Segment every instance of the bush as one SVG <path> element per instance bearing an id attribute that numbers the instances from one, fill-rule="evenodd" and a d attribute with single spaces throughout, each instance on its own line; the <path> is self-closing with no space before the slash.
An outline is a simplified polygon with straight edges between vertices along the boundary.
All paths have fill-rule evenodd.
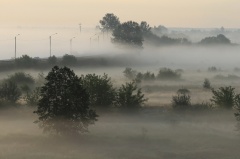
<path id="1" fill-rule="evenodd" d="M 102 75 L 104 76 L 100 76 L 93 74 L 87 74 L 86 76 L 82 76 L 82 84 L 83 86 L 86 90 L 90 97 L 90 105 L 92 106 L 105 107 L 109 107 L 113 105 L 115 99 L 116 93 L 116 92 L 111 82 L 111 78 L 109 78 L 107 74 Z"/>
<path id="2" fill-rule="evenodd" d="M 124 76 L 129 79 L 132 80 L 136 78 L 137 71 L 136 71 L 131 68 L 127 67 L 123 72 Z"/>
<path id="3" fill-rule="evenodd" d="M 235 104 L 235 92 L 233 91 L 236 89 L 230 86 L 228 87 L 221 87 L 217 90 L 212 89 L 213 96 L 212 97 L 211 101 L 216 105 L 222 108 L 231 109 Z"/>
<path id="4" fill-rule="evenodd" d="M 97 114 L 89 108 L 89 96 L 86 91 L 81 84 L 81 79 L 77 77 L 73 71 L 66 67 L 62 68 L 56 66 L 47 74 L 45 86 L 41 87 L 40 94 L 41 98 L 39 101 L 37 109 L 34 113 L 36 113 L 39 117 L 35 123 L 39 123 L 40 127 L 44 129 L 44 132 L 53 132 L 64 135 L 65 134 L 77 134 L 81 133 L 88 132 L 88 126 L 96 121 Z"/>
<path id="5" fill-rule="evenodd" d="M 211 85 L 209 80 L 207 79 L 205 79 L 203 83 L 203 88 L 207 89 L 211 89 Z"/>
<path id="6" fill-rule="evenodd" d="M 75 56 L 66 54 L 62 57 L 62 64 L 65 66 L 73 66 L 77 64 L 77 58 Z"/>
<path id="7" fill-rule="evenodd" d="M 40 89 L 38 86 L 36 89 L 31 92 L 28 91 L 24 97 L 24 101 L 25 100 L 27 105 L 30 106 L 36 106 L 38 103 L 40 99 Z"/>
<path id="8" fill-rule="evenodd" d="M 179 72 L 171 70 L 172 69 L 167 68 L 164 68 L 160 69 L 160 70 L 157 77 L 159 78 L 157 79 L 165 80 L 169 79 L 174 80 L 180 79 L 181 78 L 181 74 Z"/>
<path id="9" fill-rule="evenodd" d="M 30 68 L 37 65 L 38 64 L 38 60 L 34 59 L 27 55 L 22 55 L 22 57 L 16 59 L 15 62 L 17 66 L 17 67 Z"/>
<path id="10" fill-rule="evenodd" d="M 4 101 L 12 103 L 16 103 L 16 101 L 20 98 L 21 94 L 20 90 L 19 89 L 16 84 L 17 83 L 15 83 L 12 81 L 5 81 L 0 87 L 0 97 L 2 101 Z"/>
<path id="11" fill-rule="evenodd" d="M 180 88 L 182 89 L 178 89 L 177 94 L 190 94 L 190 91 L 186 88 Z"/>
<path id="12" fill-rule="evenodd" d="M 147 100 L 148 99 L 144 98 L 144 94 L 142 93 L 141 89 L 138 89 L 136 83 L 134 82 L 129 82 L 131 83 L 126 83 L 126 84 L 121 86 L 118 91 L 117 94 L 116 102 L 116 106 L 124 110 L 127 110 L 132 111 L 137 110 L 142 107 Z"/>
<path id="13" fill-rule="evenodd" d="M 190 109 L 194 111 L 199 111 L 212 110 L 213 109 L 213 105 L 210 103 L 204 102 L 202 103 L 198 104 L 200 103 L 196 104 L 192 104 Z"/>
<path id="14" fill-rule="evenodd" d="M 35 81 L 34 81 L 33 77 L 29 74 L 27 74 L 23 72 L 18 72 L 14 74 L 9 76 L 9 78 L 7 80 L 11 81 L 17 84 L 23 84 L 21 85 L 26 84 L 34 84 Z"/>
<path id="15" fill-rule="evenodd" d="M 53 55 L 54 56 L 49 57 L 48 60 L 47 60 L 50 65 L 56 65 L 57 63 L 57 57 Z"/>
<path id="16" fill-rule="evenodd" d="M 209 72 L 217 72 L 219 70 L 214 66 L 210 67 L 208 69 Z"/>
<path id="17" fill-rule="evenodd" d="M 177 95 L 173 96 L 172 99 L 172 105 L 173 109 L 178 110 L 186 110 L 190 108 L 191 104 L 191 98 L 189 94 L 181 91 L 179 92 L 178 90 Z"/>

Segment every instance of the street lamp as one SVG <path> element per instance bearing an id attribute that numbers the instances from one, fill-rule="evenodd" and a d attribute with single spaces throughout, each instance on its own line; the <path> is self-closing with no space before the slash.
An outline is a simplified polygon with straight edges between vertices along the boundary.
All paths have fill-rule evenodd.
<path id="1" fill-rule="evenodd" d="M 17 47 L 17 43 L 16 39 L 17 41 L 17 36 L 21 35 L 19 34 L 18 33 L 15 37 L 15 61 L 16 59 L 16 55 L 17 49 L 16 51 Z"/>
<path id="2" fill-rule="evenodd" d="M 70 40 L 70 54 L 72 54 L 72 40 L 76 37 L 72 37 Z"/>
<path id="3" fill-rule="evenodd" d="M 90 47 L 91 45 L 92 37 L 96 36 L 98 34 L 94 34 L 94 35 L 90 37 Z"/>
<path id="4" fill-rule="evenodd" d="M 51 56 L 51 37 L 57 34 L 57 33 L 50 35 L 49 40 L 50 38 L 50 58 Z"/>

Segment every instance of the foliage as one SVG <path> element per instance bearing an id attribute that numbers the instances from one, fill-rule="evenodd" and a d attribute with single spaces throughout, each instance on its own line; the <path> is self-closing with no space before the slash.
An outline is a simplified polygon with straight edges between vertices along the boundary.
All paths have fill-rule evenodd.
<path id="1" fill-rule="evenodd" d="M 216 44 L 231 44 L 231 41 L 226 37 L 222 34 L 220 34 L 215 37 L 207 37 L 201 40 L 200 44 L 206 44 L 204 45 L 209 44 L 207 45 Z"/>
<path id="2" fill-rule="evenodd" d="M 179 72 L 171 70 L 170 68 L 162 68 L 161 70 L 160 68 L 159 74 L 158 72 L 157 78 L 163 80 L 170 79 L 174 80 L 179 79 L 181 78 L 181 74 Z"/>
<path id="3" fill-rule="evenodd" d="M 126 84 L 121 86 L 118 91 L 117 93 L 116 104 L 119 107 L 126 110 L 136 110 L 142 107 L 146 100 L 148 99 L 144 98 L 144 94 L 142 93 L 141 89 L 137 88 L 137 86 L 135 82 L 129 82 L 131 83 L 126 83 Z"/>
<path id="4" fill-rule="evenodd" d="M 213 95 L 211 101 L 216 105 L 222 108 L 230 109 L 233 108 L 233 107 L 235 103 L 235 93 L 234 90 L 236 89 L 230 86 L 226 87 L 221 87 L 217 90 L 212 89 L 212 90 Z"/>
<path id="5" fill-rule="evenodd" d="M 213 109 L 213 105 L 212 104 L 207 102 L 203 102 L 203 103 L 192 104 L 190 110 L 196 111 L 200 111 L 211 110 Z"/>
<path id="6" fill-rule="evenodd" d="M 177 95 L 173 96 L 172 99 L 172 105 L 173 109 L 178 110 L 185 110 L 190 108 L 191 104 L 191 98 L 189 94 L 185 92 L 181 91 L 179 91 L 178 90 Z"/>
<path id="7" fill-rule="evenodd" d="M 237 122 L 238 120 L 237 127 L 239 131 L 240 129 L 240 94 L 237 94 L 235 97 L 235 110 L 238 112 L 234 113 L 234 114 L 236 118 Z"/>
<path id="8" fill-rule="evenodd" d="M 140 23 L 140 27 L 143 35 L 149 34 L 151 32 L 151 28 L 147 22 L 143 21 Z"/>
<path id="9" fill-rule="evenodd" d="M 39 101 L 37 109 L 34 113 L 36 113 L 39 117 L 36 123 L 39 123 L 40 127 L 44 129 L 44 132 L 55 132 L 59 134 L 77 134 L 81 133 L 88 132 L 88 128 L 89 124 L 93 124 L 96 119 L 97 115 L 94 111 L 89 108 L 89 96 L 86 91 L 81 84 L 81 80 L 73 71 L 66 67 L 62 68 L 56 66 L 47 74 L 45 86 L 41 87 L 40 94 L 41 98 Z"/>
<path id="10" fill-rule="evenodd" d="M 9 102 L 14 103 L 20 98 L 21 94 L 21 93 L 15 82 L 11 81 L 5 81 L 5 82 L 1 84 L 0 89 L 0 96 L 1 100 Z"/>
<path id="11" fill-rule="evenodd" d="M 125 22 L 117 26 L 113 31 L 113 37 L 112 41 L 115 43 L 118 43 L 131 46 L 140 47 L 143 45 L 143 38 L 141 29 L 138 23 L 131 21 L 127 21 L 129 22 Z"/>
<path id="12" fill-rule="evenodd" d="M 93 74 L 88 74 L 84 76 L 82 76 L 82 84 L 83 86 L 86 90 L 90 97 L 90 105 L 93 106 L 108 107 L 113 105 L 115 99 L 116 93 L 111 82 L 111 78 L 106 74 L 102 75 L 104 76 L 100 76 Z"/>
<path id="13" fill-rule="evenodd" d="M 28 91 L 24 97 L 24 101 L 25 100 L 27 105 L 30 106 L 36 106 L 38 103 L 40 99 L 40 87 L 35 88 L 32 92 Z"/>
<path id="14" fill-rule="evenodd" d="M 27 55 L 22 55 L 22 57 L 16 59 L 15 62 L 18 67 L 29 68 L 37 65 L 38 61 L 37 59 L 34 59 Z"/>
<path id="15" fill-rule="evenodd" d="M 33 77 L 29 74 L 27 74 L 23 72 L 17 72 L 14 74 L 9 76 L 9 78 L 5 80 L 7 80 L 12 81 L 16 83 L 17 84 L 34 84 L 35 81 L 34 81 Z"/>
<path id="16" fill-rule="evenodd" d="M 137 71 L 136 71 L 131 68 L 127 67 L 123 72 L 124 76 L 129 79 L 132 80 L 136 78 Z"/>
<path id="17" fill-rule="evenodd" d="M 211 89 L 211 84 L 209 80 L 207 79 L 205 79 L 203 83 L 203 88 L 207 89 Z"/>
<path id="18" fill-rule="evenodd" d="M 54 56 L 50 56 L 47 61 L 49 61 L 47 62 L 51 65 L 56 65 L 57 63 L 57 57 L 53 55 Z"/>
<path id="19" fill-rule="evenodd" d="M 77 58 L 75 56 L 66 54 L 62 57 L 62 61 L 61 61 L 64 66 L 72 66 L 77 64 Z"/>
<path id="20" fill-rule="evenodd" d="M 182 89 L 178 89 L 177 94 L 190 94 L 190 91 L 186 88 L 180 88 Z"/>
<path id="21" fill-rule="evenodd" d="M 214 66 L 210 67 L 208 69 L 209 72 L 215 72 L 219 70 Z"/>
<path id="22" fill-rule="evenodd" d="M 102 19 L 101 21 L 100 19 L 101 28 L 102 26 L 103 31 L 107 31 L 111 30 L 111 31 L 115 29 L 115 27 L 116 29 L 119 24 L 120 26 L 120 23 L 119 18 L 112 13 L 107 13 Z"/>

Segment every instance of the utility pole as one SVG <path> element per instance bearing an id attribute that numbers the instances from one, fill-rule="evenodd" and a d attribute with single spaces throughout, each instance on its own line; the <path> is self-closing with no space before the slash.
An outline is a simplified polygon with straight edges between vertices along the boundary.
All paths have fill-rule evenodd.
<path id="1" fill-rule="evenodd" d="M 58 34 L 56 33 L 51 35 L 50 34 L 49 40 L 50 38 L 50 58 L 51 56 L 51 40 L 52 36 Z"/>
<path id="2" fill-rule="evenodd" d="M 72 54 L 72 40 L 76 37 L 72 37 L 70 40 L 70 54 Z"/>
<path id="3" fill-rule="evenodd" d="M 16 57 L 17 47 L 17 36 L 21 35 L 19 34 L 18 33 L 15 37 L 15 59 L 16 61 Z"/>

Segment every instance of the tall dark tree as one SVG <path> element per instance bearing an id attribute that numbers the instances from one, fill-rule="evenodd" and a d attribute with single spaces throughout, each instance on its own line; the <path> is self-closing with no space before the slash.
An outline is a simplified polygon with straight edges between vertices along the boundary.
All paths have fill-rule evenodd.
<path id="1" fill-rule="evenodd" d="M 150 25 L 146 22 L 144 21 L 143 20 L 140 24 L 141 32 L 142 30 L 143 35 L 148 34 L 150 33 L 151 29 Z"/>
<path id="2" fill-rule="evenodd" d="M 88 132 L 88 128 L 89 124 L 93 124 L 96 120 L 97 115 L 94 111 L 89 108 L 89 96 L 86 91 L 81 84 L 81 78 L 75 75 L 73 71 L 66 67 L 62 68 L 55 66 L 49 73 L 46 78 L 46 83 L 41 89 L 40 94 L 41 98 L 39 101 L 37 109 L 34 113 L 36 113 L 39 117 L 36 122 L 43 128 L 44 132 L 54 132 L 60 134 L 77 134 L 85 132 Z"/>
<path id="3" fill-rule="evenodd" d="M 113 33 L 113 37 L 112 41 L 116 43 L 125 44 L 133 46 L 138 46 L 138 47 L 143 45 L 143 37 L 141 28 L 138 23 L 132 21 L 128 21 L 128 22 L 123 23 L 119 25 L 118 25 L 116 29 L 114 29 Z"/>
<path id="4" fill-rule="evenodd" d="M 100 19 L 101 28 L 102 26 L 103 31 L 111 31 L 115 29 L 119 24 L 120 26 L 120 23 L 119 18 L 112 13 L 107 13 L 102 19 L 101 21 Z"/>

